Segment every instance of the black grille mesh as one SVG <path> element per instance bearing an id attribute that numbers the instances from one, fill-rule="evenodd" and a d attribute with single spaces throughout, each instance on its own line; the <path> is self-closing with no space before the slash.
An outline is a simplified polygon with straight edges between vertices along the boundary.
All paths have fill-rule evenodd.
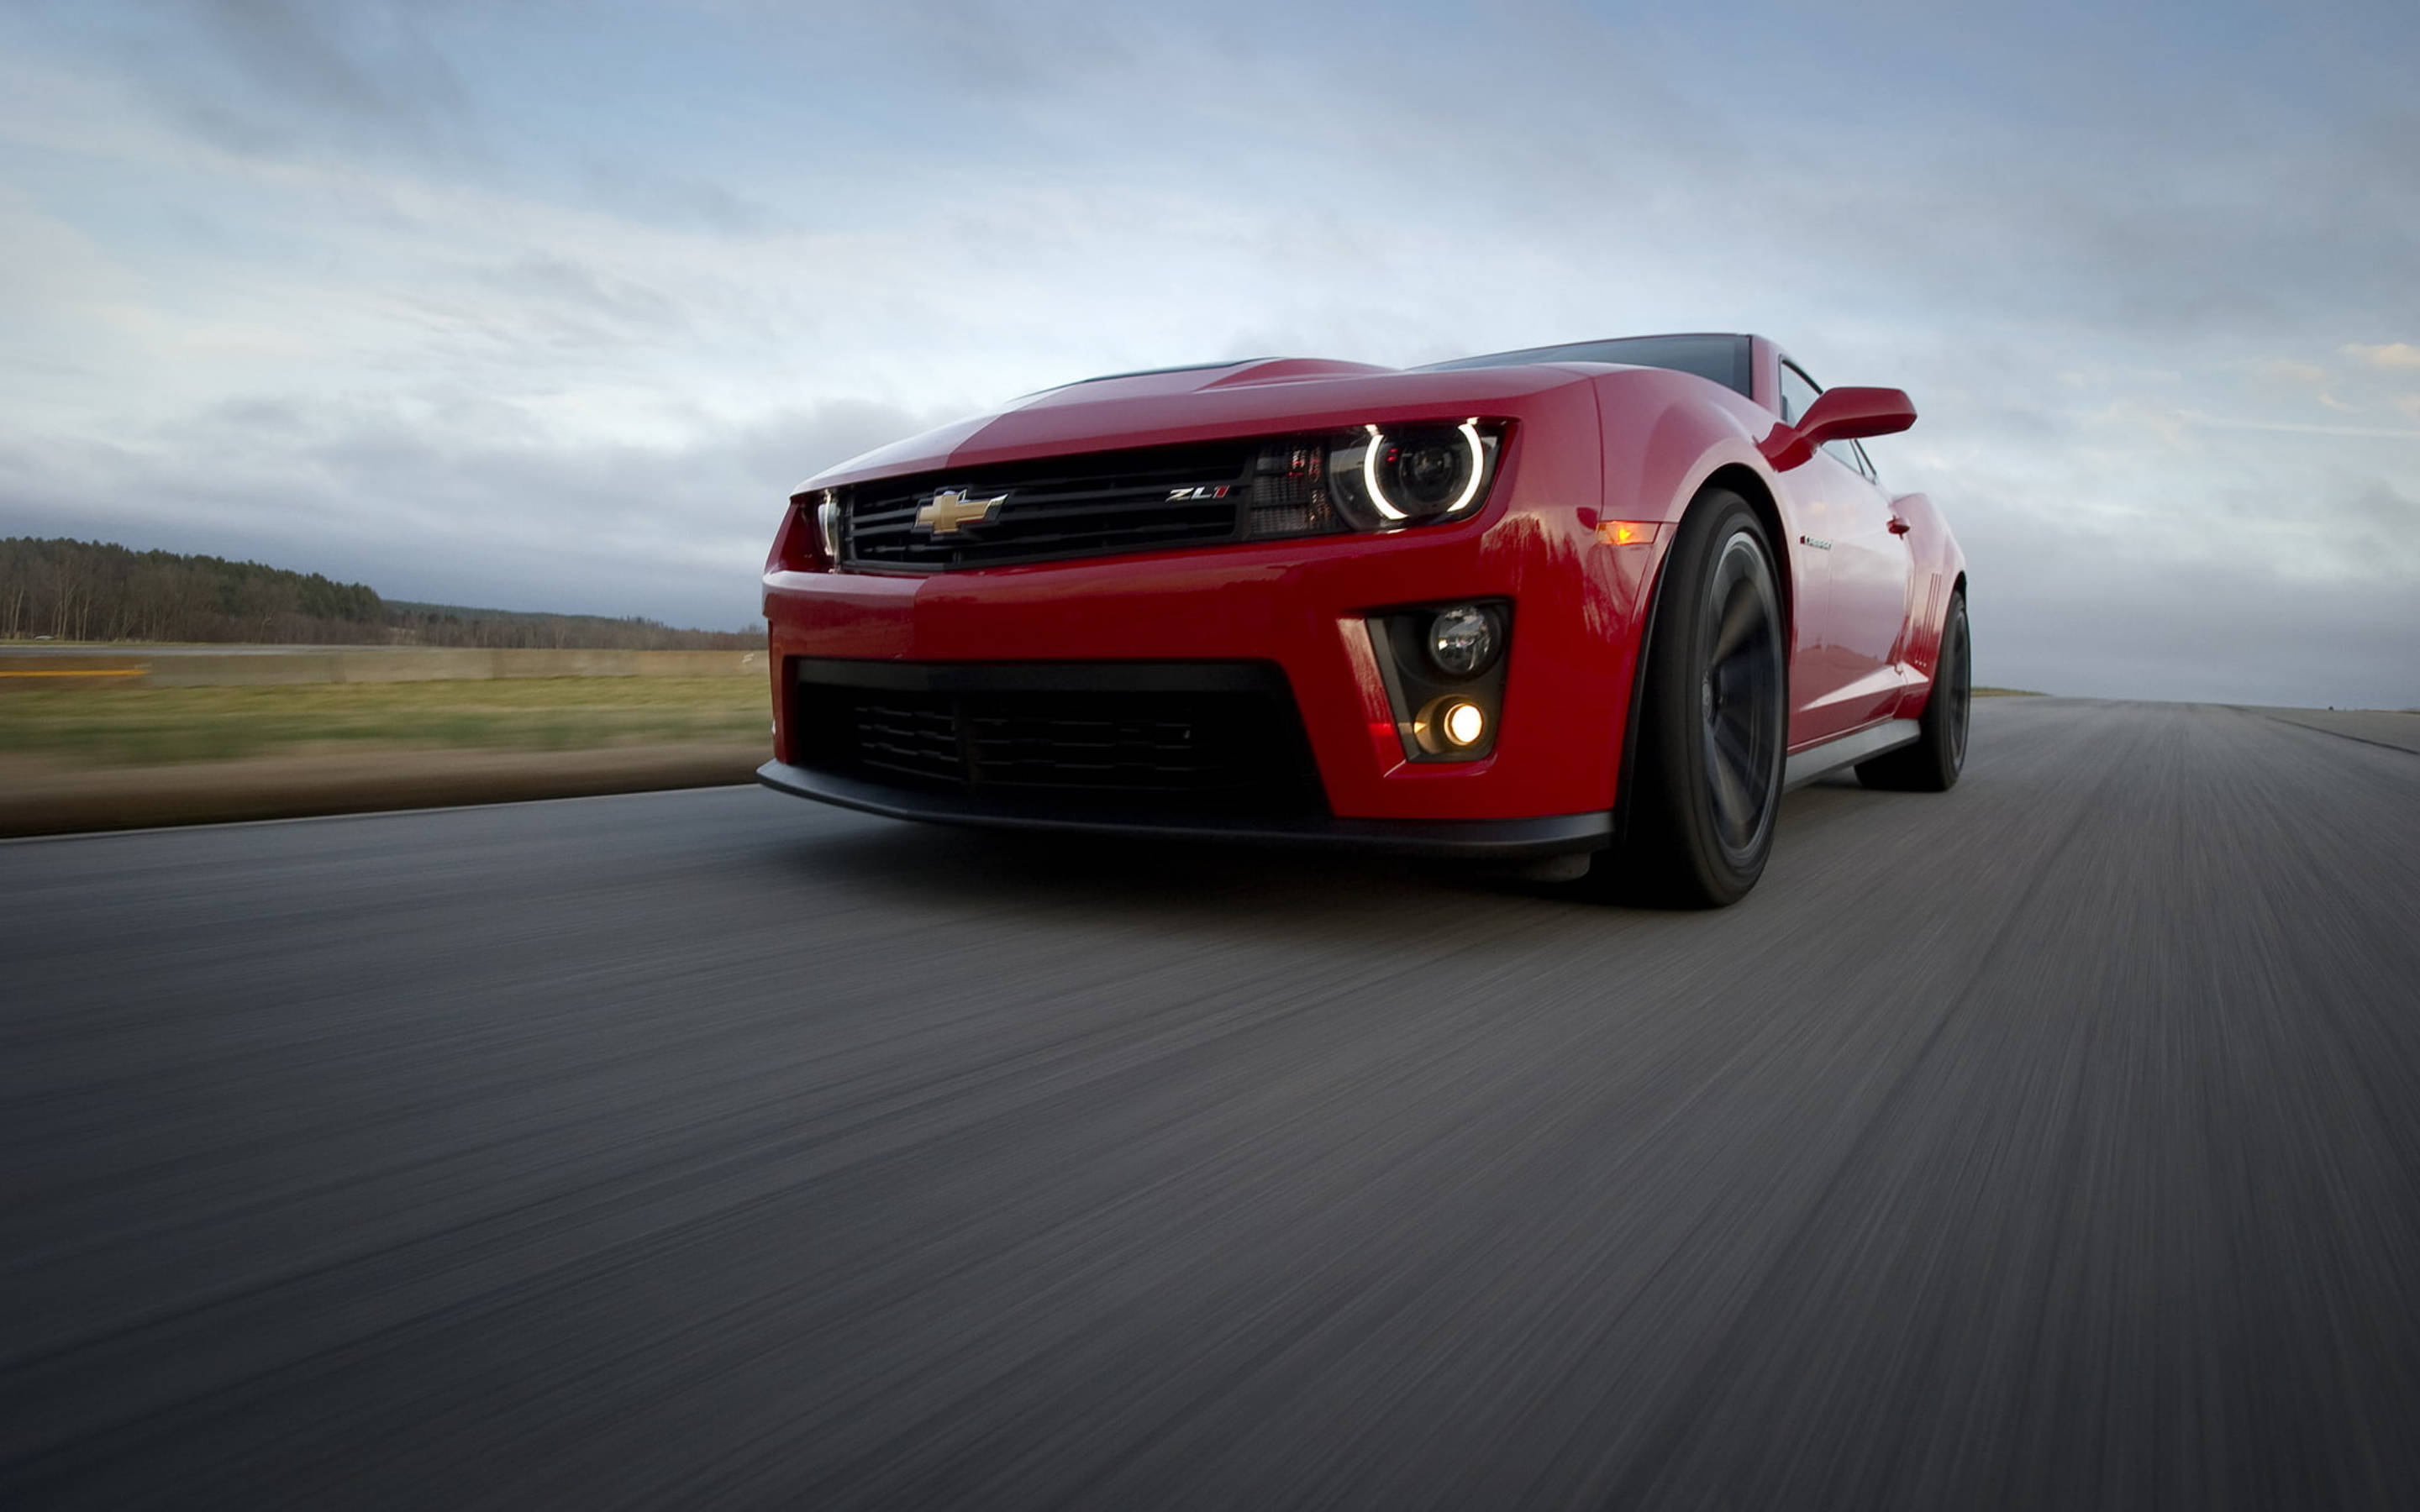
<path id="1" fill-rule="evenodd" d="M 1211 445 L 1102 453 L 1009 466 L 881 480 L 843 491 L 844 559 L 854 564 L 941 570 L 1203 545 L 1244 539 L 1249 480 L 1260 450 L 1258 442 L 1224 442 Z M 949 533 L 916 528 L 916 515 L 945 488 L 975 500 L 1005 496 L 993 519 Z"/>
<path id="2" fill-rule="evenodd" d="M 1308 747 L 1290 697 L 1240 691 L 934 691 L 836 686 L 803 680 L 797 685 L 793 743 L 799 764 L 873 781 L 1049 806 L 1121 805 L 1279 813 L 1316 811 L 1324 807 Z"/>

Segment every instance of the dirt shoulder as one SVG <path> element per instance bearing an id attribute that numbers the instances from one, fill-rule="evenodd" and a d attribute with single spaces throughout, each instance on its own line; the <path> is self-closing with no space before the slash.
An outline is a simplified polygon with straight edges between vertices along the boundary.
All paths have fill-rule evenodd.
<path id="1" fill-rule="evenodd" d="M 74 767 L 23 757 L 0 761 L 0 836 L 22 836 L 522 800 L 748 782 L 769 752 L 763 739 L 747 742 L 642 744 L 566 750 L 406 748 L 271 756 L 169 764 Z"/>

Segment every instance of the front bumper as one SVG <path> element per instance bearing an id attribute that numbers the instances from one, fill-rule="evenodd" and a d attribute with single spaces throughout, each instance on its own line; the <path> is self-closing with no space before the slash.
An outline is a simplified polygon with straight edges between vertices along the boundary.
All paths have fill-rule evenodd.
<path id="1" fill-rule="evenodd" d="M 765 607 L 770 625 L 779 763 L 805 764 L 788 728 L 795 711 L 787 691 L 801 659 L 933 663 L 1251 661 L 1280 668 L 1298 710 L 1329 814 L 1342 819 L 1427 821 L 1506 820 L 1611 810 L 1637 640 L 1635 621 L 1587 556 L 1517 517 L 1490 528 L 1439 529 L 1433 538 L 1274 544 L 928 576 L 778 570 L 765 576 Z M 1368 631 L 1368 616 L 1396 607 L 1467 599 L 1505 599 L 1513 605 L 1501 713 L 1493 751 L 1473 762 L 1407 761 Z"/>

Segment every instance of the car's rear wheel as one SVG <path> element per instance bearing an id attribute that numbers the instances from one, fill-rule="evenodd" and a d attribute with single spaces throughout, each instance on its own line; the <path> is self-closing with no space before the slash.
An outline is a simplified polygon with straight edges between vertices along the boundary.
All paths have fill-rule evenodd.
<path id="1" fill-rule="evenodd" d="M 1754 509 L 1736 493 L 1715 488 L 1699 496 L 1684 517 L 1668 561 L 1648 649 L 1623 838 L 1602 882 L 1624 899 L 1668 906 L 1704 907 L 1730 904 L 1751 889 L 1767 863 L 1779 805 L 1787 727 L 1787 647 L 1773 547 Z"/>
<path id="2" fill-rule="evenodd" d="M 1856 775 L 1865 787 L 1881 790 L 1943 792 L 1954 786 L 1961 774 L 1967 745 L 1971 707 L 1971 656 L 1966 609 L 1962 592 L 1952 592 L 1946 613 L 1941 645 L 1917 741 L 1856 766 Z"/>

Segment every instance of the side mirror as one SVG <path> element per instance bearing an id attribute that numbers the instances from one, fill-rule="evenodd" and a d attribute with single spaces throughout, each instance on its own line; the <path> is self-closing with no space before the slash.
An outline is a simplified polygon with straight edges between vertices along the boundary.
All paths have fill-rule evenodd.
<path id="1" fill-rule="evenodd" d="M 1823 392 L 1795 426 L 1780 424 L 1760 444 L 1760 449 L 1776 470 L 1790 471 L 1808 461 L 1818 447 L 1829 441 L 1891 434 L 1910 429 L 1916 418 L 1915 408 L 1903 391 L 1886 388 L 1840 387 Z"/>

